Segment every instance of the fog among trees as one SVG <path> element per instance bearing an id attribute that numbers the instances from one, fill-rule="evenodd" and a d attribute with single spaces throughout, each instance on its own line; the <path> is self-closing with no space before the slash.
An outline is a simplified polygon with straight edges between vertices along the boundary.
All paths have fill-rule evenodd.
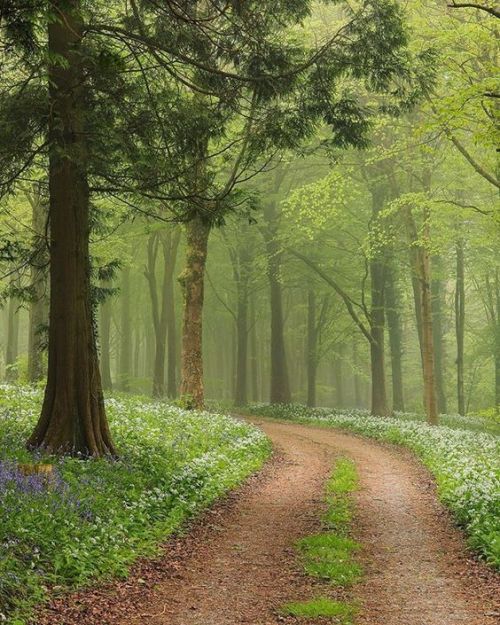
<path id="1" fill-rule="evenodd" d="M 475 9 L 439 0 L 421 0 L 403 5 L 387 0 L 363 2 L 254 2 L 108 3 L 53 0 L 48 12 L 39 3 L 4 0 L 0 16 L 0 180 L 2 300 L 1 364 L 5 380 L 45 385 L 43 410 L 28 445 L 101 454 L 116 453 L 106 419 L 102 393 L 120 391 L 176 400 L 185 408 L 202 408 L 208 400 L 239 406 L 262 402 L 365 408 L 382 417 L 397 411 L 425 412 L 429 423 L 438 423 L 440 413 L 494 414 L 500 407 L 500 229 L 498 155 L 497 11 L 488 4 Z"/>

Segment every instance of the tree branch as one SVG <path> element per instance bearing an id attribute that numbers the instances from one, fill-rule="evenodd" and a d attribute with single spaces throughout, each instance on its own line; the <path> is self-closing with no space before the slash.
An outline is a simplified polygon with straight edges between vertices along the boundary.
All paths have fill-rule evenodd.
<path id="1" fill-rule="evenodd" d="M 453 2 L 447 5 L 449 9 L 450 8 L 454 9 L 455 8 L 472 8 L 483 11 L 497 18 L 500 18 L 500 11 L 492 7 L 489 7 L 481 4 L 465 2 L 466 3 L 458 2 Z"/>

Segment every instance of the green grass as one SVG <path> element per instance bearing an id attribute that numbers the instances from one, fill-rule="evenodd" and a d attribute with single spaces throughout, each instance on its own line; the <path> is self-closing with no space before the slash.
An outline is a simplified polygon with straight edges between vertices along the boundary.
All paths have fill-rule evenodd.
<path id="1" fill-rule="evenodd" d="M 327 484 L 326 491 L 327 510 L 323 518 L 325 524 L 330 530 L 344 535 L 349 529 L 352 517 L 352 507 L 350 499 L 348 495 L 358 488 L 358 478 L 356 468 L 353 462 L 344 458 L 342 458 L 337 461 L 334 471 Z"/>
<path id="2" fill-rule="evenodd" d="M 358 487 L 358 478 L 355 464 L 347 458 L 339 458 L 336 463 L 331 476 L 326 485 L 326 495 L 327 509 L 323 521 L 328 531 L 305 537 L 296 543 L 305 570 L 308 574 L 338 587 L 348 587 L 357 581 L 363 573 L 361 567 L 354 559 L 355 552 L 359 549 L 359 544 L 348 536 L 352 518 L 352 508 L 351 495 Z M 356 611 L 353 606 L 345 602 L 320 597 L 305 601 L 288 603 L 282 608 L 282 612 L 299 618 L 332 618 L 333 622 L 342 625 L 351 625 Z"/>
<path id="3" fill-rule="evenodd" d="M 333 584 L 344 587 L 352 584 L 360 578 L 362 568 L 353 560 L 353 556 L 359 546 L 354 540 L 332 533 L 322 533 L 315 535 L 309 536 L 299 541 L 298 548 L 301 553 L 305 570 L 308 574 L 328 581 Z"/>
<path id="4" fill-rule="evenodd" d="M 319 597 L 308 601 L 300 602 L 291 602 L 282 607 L 282 614 L 290 615 L 299 618 L 309 619 L 318 618 L 332 618 L 334 623 L 338 623 L 342 625 L 351 625 L 356 611 L 355 607 L 344 602 L 336 601 L 323 597 Z"/>

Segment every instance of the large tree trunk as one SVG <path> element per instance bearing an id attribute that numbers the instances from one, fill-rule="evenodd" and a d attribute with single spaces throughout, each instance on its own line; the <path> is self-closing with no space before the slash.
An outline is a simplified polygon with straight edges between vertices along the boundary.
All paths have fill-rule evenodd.
<path id="1" fill-rule="evenodd" d="M 111 303 L 109 295 L 101 305 L 100 310 L 100 341 L 101 361 L 102 381 L 103 389 L 108 390 L 112 390 L 111 361 Z M 108 288 L 110 283 L 105 283 Z"/>
<path id="2" fill-rule="evenodd" d="M 433 337 L 435 360 L 435 375 L 438 411 L 441 414 L 447 414 L 447 400 L 445 386 L 445 357 L 443 313 L 444 303 L 444 289 L 442 276 L 443 266 L 442 258 L 435 256 L 432 259 L 433 277 L 431 285 L 433 323 Z"/>
<path id="3" fill-rule="evenodd" d="M 456 243 L 456 278 L 455 301 L 455 319 L 456 333 L 457 355 L 456 361 L 457 373 L 457 400 L 458 414 L 465 415 L 464 368 L 464 343 L 465 321 L 465 292 L 464 269 L 464 244 L 461 238 Z"/>
<path id="4" fill-rule="evenodd" d="M 316 384 L 318 360 L 317 353 L 317 337 L 316 314 L 316 297 L 313 290 L 309 288 L 308 293 L 307 333 L 306 361 L 307 365 L 307 405 L 310 407 L 316 407 Z"/>
<path id="5" fill-rule="evenodd" d="M 48 297 L 47 270 L 48 259 L 47 254 L 47 243 L 45 234 L 47 211 L 38 193 L 28 197 L 32 209 L 33 253 L 31 267 L 31 292 L 29 312 L 28 345 L 28 380 L 33 383 L 42 380 L 45 374 L 42 355 L 46 341 L 45 335 L 48 324 L 47 295 Z"/>
<path id="6" fill-rule="evenodd" d="M 90 285 L 89 239 L 89 198 L 87 178 L 84 111 L 85 87 L 80 46 L 82 31 L 78 0 L 61 1 L 55 0 L 50 11 L 59 17 L 49 24 L 48 38 L 49 52 L 49 135 L 50 251 L 50 307 L 48 376 L 41 416 L 28 442 L 29 447 L 40 447 L 56 453 L 78 453 L 85 456 L 115 454 L 106 419 L 94 333 Z"/>
<path id="7" fill-rule="evenodd" d="M 185 399 L 187 404 L 194 408 L 203 408 L 204 404 L 202 335 L 202 322 L 204 295 L 204 280 L 209 236 L 211 228 L 210 224 L 201 217 L 197 215 L 186 223 L 186 267 L 179 277 L 184 296 L 184 308 L 182 338 L 181 376 L 180 395 Z"/>
<path id="8" fill-rule="evenodd" d="M 130 267 L 123 267 L 122 273 L 121 292 L 121 312 L 120 335 L 119 368 L 120 389 L 125 392 L 130 392 L 130 384 L 132 361 L 132 345 L 131 322 L 131 300 Z"/>
<path id="9" fill-rule="evenodd" d="M 404 412 L 404 401 L 402 365 L 403 345 L 403 337 L 400 310 L 399 292 L 393 265 L 386 267 L 386 295 L 385 299 L 391 358 L 392 388 L 392 407 L 394 411 Z"/>

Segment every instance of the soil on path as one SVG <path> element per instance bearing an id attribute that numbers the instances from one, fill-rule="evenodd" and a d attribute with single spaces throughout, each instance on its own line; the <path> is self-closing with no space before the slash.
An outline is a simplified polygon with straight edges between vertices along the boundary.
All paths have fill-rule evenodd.
<path id="1" fill-rule="evenodd" d="M 355 496 L 356 504 L 355 534 L 363 546 L 361 557 L 365 572 L 364 580 L 352 590 L 361 603 L 359 625 L 496 625 L 500 622 L 499 577 L 467 556 L 464 540 L 436 499 L 433 484 L 425 470 L 408 454 L 350 435 L 335 431 L 257 419 L 258 423 L 274 442 L 279 455 L 260 475 L 207 514 L 188 537 L 169 543 L 162 558 L 138 564 L 129 580 L 96 591 L 80 593 L 55 603 L 40 616 L 39 625 L 275 625 L 297 621 L 280 616 L 277 610 L 286 601 L 334 594 L 329 587 L 302 574 L 293 545 L 297 539 L 318 530 L 323 504 L 324 485 L 336 456 L 347 455 L 357 463 L 361 486 Z"/>

